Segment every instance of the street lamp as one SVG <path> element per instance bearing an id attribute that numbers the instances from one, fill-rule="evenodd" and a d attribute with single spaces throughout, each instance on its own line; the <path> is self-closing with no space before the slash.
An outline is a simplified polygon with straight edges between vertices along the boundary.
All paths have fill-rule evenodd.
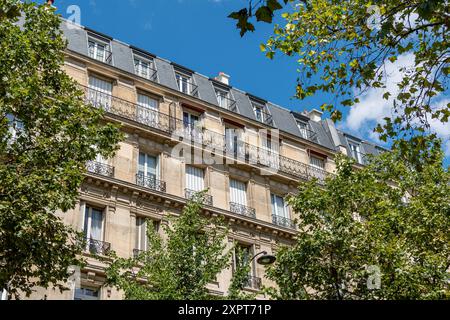
<path id="1" fill-rule="evenodd" d="M 265 266 L 273 264 L 276 260 L 276 257 L 272 255 L 270 255 L 265 251 L 264 251 L 257 254 L 252 258 L 250 262 L 254 260 L 256 257 L 261 256 L 257 259 L 257 263 Z"/>

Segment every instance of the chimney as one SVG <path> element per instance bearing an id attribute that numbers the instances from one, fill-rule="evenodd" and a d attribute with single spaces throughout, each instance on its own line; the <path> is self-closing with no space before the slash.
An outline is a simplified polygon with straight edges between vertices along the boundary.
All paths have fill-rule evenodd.
<path id="1" fill-rule="evenodd" d="M 47 5 L 48 5 L 52 6 L 54 2 L 54 0 L 47 0 Z"/>
<path id="2" fill-rule="evenodd" d="M 310 119 L 315 122 L 320 122 L 322 120 L 323 112 L 320 111 L 316 109 L 314 109 L 310 111 L 308 115 L 309 115 Z"/>
<path id="3" fill-rule="evenodd" d="M 220 82 L 224 83 L 225 85 L 229 85 L 230 80 L 230 76 L 222 72 L 220 72 L 218 76 L 215 79 Z"/>

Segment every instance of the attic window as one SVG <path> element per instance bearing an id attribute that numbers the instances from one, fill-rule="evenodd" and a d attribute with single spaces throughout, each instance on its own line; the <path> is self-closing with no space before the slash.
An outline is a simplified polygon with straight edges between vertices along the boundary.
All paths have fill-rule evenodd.
<path id="1" fill-rule="evenodd" d="M 109 41 L 105 40 L 101 40 L 95 37 L 91 36 L 89 36 L 88 41 L 88 49 L 89 57 L 107 64 L 112 64 L 112 53 L 110 49 L 110 45 Z"/>
<path id="2" fill-rule="evenodd" d="M 262 123 L 269 124 L 267 125 L 272 125 L 272 117 L 267 111 L 266 105 L 259 102 L 253 101 L 252 102 L 253 109 L 255 116 L 256 120 Z"/>
<path id="3" fill-rule="evenodd" d="M 150 57 L 145 57 L 141 55 L 135 53 L 134 55 L 134 59 L 135 73 L 139 76 L 149 80 L 156 81 L 156 77 L 157 73 L 155 68 L 153 59 Z"/>

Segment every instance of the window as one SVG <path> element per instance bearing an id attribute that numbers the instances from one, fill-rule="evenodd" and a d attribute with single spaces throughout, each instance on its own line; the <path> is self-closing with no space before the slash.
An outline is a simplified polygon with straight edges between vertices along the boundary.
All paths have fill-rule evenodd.
<path id="1" fill-rule="evenodd" d="M 244 155 L 243 145 L 241 142 L 240 136 L 242 131 L 241 129 L 226 127 L 225 130 L 225 139 L 226 149 L 227 153 L 232 154 L 236 157 L 238 154 L 242 156 Z"/>
<path id="2" fill-rule="evenodd" d="M 271 194 L 272 214 L 276 217 L 280 217 L 288 219 L 289 217 L 288 209 L 283 197 L 273 194 Z"/>
<path id="3" fill-rule="evenodd" d="M 300 134 L 302 138 L 306 139 L 310 138 L 308 136 L 308 124 L 305 122 L 301 121 L 297 121 L 297 125 L 300 131 Z"/>
<path id="4" fill-rule="evenodd" d="M 201 125 L 200 118 L 198 115 L 190 113 L 191 112 L 183 112 L 183 120 L 184 132 L 184 136 L 190 139 L 192 138 L 196 141 L 202 141 L 202 130 Z"/>
<path id="5" fill-rule="evenodd" d="M 349 141 L 349 144 L 351 156 L 352 157 L 360 164 L 362 164 L 362 156 L 360 148 L 360 146 L 358 143 L 351 141 Z"/>
<path id="6" fill-rule="evenodd" d="M 135 248 L 140 251 L 146 251 L 147 249 L 147 221 L 145 218 L 139 217 L 137 218 L 136 219 L 136 241 Z"/>
<path id="7" fill-rule="evenodd" d="M 324 159 L 313 156 L 310 157 L 310 162 L 311 166 L 324 170 L 325 168 L 325 161 Z"/>
<path id="8" fill-rule="evenodd" d="M 219 106 L 225 109 L 229 109 L 230 107 L 229 93 L 226 91 L 218 89 L 216 89 L 216 94 Z"/>
<path id="9" fill-rule="evenodd" d="M 180 91 L 184 93 L 189 94 L 191 93 L 191 89 L 190 76 L 184 74 L 178 73 L 176 73 L 176 78 L 179 90 Z"/>
<path id="10" fill-rule="evenodd" d="M 191 166 L 186 166 L 186 189 L 192 191 L 197 192 L 202 191 L 205 189 L 204 184 L 204 171 L 203 169 Z"/>
<path id="11" fill-rule="evenodd" d="M 266 120 L 265 107 L 262 105 L 257 103 L 253 103 L 253 108 L 256 119 L 257 120 L 261 122 L 265 122 Z"/>
<path id="12" fill-rule="evenodd" d="M 99 289 L 95 289 L 91 288 L 82 287 L 80 288 L 75 289 L 75 293 L 74 300 L 99 300 L 100 296 L 99 291 Z"/>
<path id="13" fill-rule="evenodd" d="M 230 180 L 230 194 L 231 202 L 237 204 L 244 206 L 247 206 L 247 188 L 245 183 L 237 180 L 231 179 Z"/>
<path id="14" fill-rule="evenodd" d="M 91 76 L 89 80 L 88 101 L 96 107 L 101 108 L 107 111 L 109 111 L 112 106 L 112 89 L 113 87 L 112 82 L 107 81 Z"/>
<path id="15" fill-rule="evenodd" d="M 89 38 L 88 42 L 89 56 L 92 58 L 102 62 L 110 64 L 111 62 L 111 53 L 109 49 L 109 43 L 98 40 L 93 38 Z"/>
<path id="16" fill-rule="evenodd" d="M 103 241 L 103 210 L 97 209 L 90 206 L 86 206 L 85 210 L 84 223 L 84 233 L 87 239 L 90 239 L 99 241 Z"/>
<path id="17" fill-rule="evenodd" d="M 159 101 L 146 95 L 142 94 L 138 94 L 138 99 L 137 116 L 138 122 L 148 125 L 152 127 L 157 127 L 159 122 L 159 112 L 158 114 L 159 106 Z"/>
<path id="18" fill-rule="evenodd" d="M 157 179 L 159 176 L 158 157 L 152 156 L 142 152 L 139 153 L 138 175 L 144 177 L 148 177 L 153 179 Z"/>
<path id="19" fill-rule="evenodd" d="M 260 289 L 261 283 L 261 279 L 254 277 L 255 268 L 252 260 L 253 254 L 253 247 L 248 245 L 242 244 L 238 244 L 233 254 L 233 271 L 235 272 L 238 267 L 246 266 L 250 264 L 250 269 L 247 282 L 245 285 L 247 287 L 256 289 Z M 240 255 L 237 253 L 240 251 Z"/>
<path id="20" fill-rule="evenodd" d="M 134 56 L 135 74 L 139 76 L 150 80 L 154 80 L 154 77 L 155 73 L 153 61 L 150 59 L 146 59 L 142 57 L 136 55 Z"/>

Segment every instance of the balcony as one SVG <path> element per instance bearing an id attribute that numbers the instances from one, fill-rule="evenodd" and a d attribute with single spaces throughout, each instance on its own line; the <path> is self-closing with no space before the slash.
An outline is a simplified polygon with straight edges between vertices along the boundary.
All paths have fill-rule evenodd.
<path id="1" fill-rule="evenodd" d="M 86 239 L 87 243 L 86 246 L 86 250 L 90 253 L 96 255 L 101 255 L 105 256 L 106 255 L 110 252 L 111 248 L 111 244 L 107 242 L 102 241 L 93 239 Z"/>
<path id="2" fill-rule="evenodd" d="M 114 177 L 114 167 L 110 166 L 109 165 L 93 161 L 89 161 L 86 166 L 88 172 L 108 177 Z"/>
<path id="3" fill-rule="evenodd" d="M 252 276 L 248 276 L 248 278 L 245 284 L 245 287 L 250 288 L 256 290 L 260 290 L 262 286 L 262 282 L 261 278 Z"/>
<path id="4" fill-rule="evenodd" d="M 317 134 L 317 133 L 309 129 L 305 128 L 303 128 L 299 127 L 300 134 L 303 139 L 308 140 L 312 142 L 318 143 Z"/>
<path id="5" fill-rule="evenodd" d="M 296 229 L 296 226 L 294 222 L 290 219 L 277 215 L 272 215 L 272 220 L 273 224 L 283 227 L 292 229 Z"/>
<path id="6" fill-rule="evenodd" d="M 256 120 L 267 125 L 272 126 L 273 126 L 273 118 L 271 114 L 265 111 L 261 111 L 263 110 L 255 112 L 255 114 Z"/>
<path id="7" fill-rule="evenodd" d="M 234 100 L 228 97 L 222 96 L 217 96 L 218 103 L 220 107 L 231 111 L 234 112 L 238 111 L 237 110 L 237 102 Z"/>
<path id="8" fill-rule="evenodd" d="M 136 184 L 139 186 L 157 191 L 162 192 L 166 192 L 166 182 L 158 180 L 157 180 L 155 176 L 145 176 L 142 174 L 137 174 L 136 177 Z"/>
<path id="9" fill-rule="evenodd" d="M 232 202 L 230 202 L 230 211 L 237 214 L 253 218 L 256 218 L 256 210 L 253 208 L 247 207 L 247 206 Z"/>
<path id="10" fill-rule="evenodd" d="M 246 142 L 239 140 L 228 141 L 225 135 L 200 127 L 186 123 L 182 120 L 170 116 L 153 109 L 143 107 L 133 103 L 87 87 L 81 86 L 85 92 L 85 101 L 97 108 L 103 109 L 107 112 L 120 117 L 131 120 L 161 132 L 177 140 L 183 138 L 184 141 L 197 143 L 203 146 L 215 149 L 215 154 L 220 155 L 252 165 L 259 165 L 271 168 L 292 176 L 306 180 L 317 178 L 321 184 L 329 174 L 324 170 L 303 163 L 293 159 L 282 156 L 277 152 L 246 143 Z"/>
<path id="11" fill-rule="evenodd" d="M 141 77 L 154 82 L 157 82 L 157 70 L 150 67 L 144 68 L 136 68 L 135 66 L 135 74 Z"/>
<path id="12" fill-rule="evenodd" d="M 203 205 L 213 206 L 213 197 L 210 195 L 206 194 L 202 194 L 202 195 L 201 199 L 199 199 Z M 185 198 L 189 200 L 193 200 L 199 195 L 199 191 L 195 191 L 190 189 L 185 189 Z"/>
<path id="13" fill-rule="evenodd" d="M 198 98 L 198 86 L 191 80 L 181 80 L 177 79 L 177 83 L 179 91 L 181 92 Z"/>

